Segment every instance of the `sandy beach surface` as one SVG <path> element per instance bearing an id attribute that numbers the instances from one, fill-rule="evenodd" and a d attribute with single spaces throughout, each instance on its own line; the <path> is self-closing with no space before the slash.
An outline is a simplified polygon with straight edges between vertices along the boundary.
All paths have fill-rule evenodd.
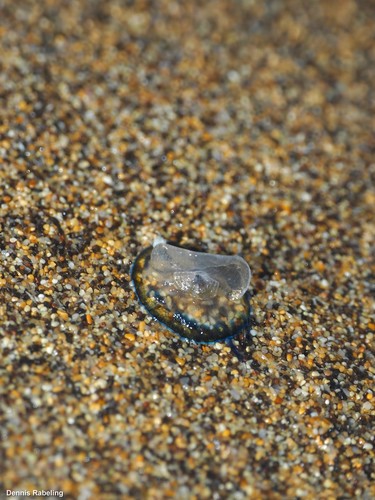
<path id="1" fill-rule="evenodd" d="M 78 499 L 234 499 L 375 499 L 374 423 L 375 408 L 374 233 L 374 153 L 375 7 L 366 0 L 331 2 L 224 0 L 190 1 L 0 1 L 0 497 L 43 496 Z M 234 340 L 240 359 L 227 344 L 197 345 L 181 340 L 142 310 L 131 285 L 130 270 L 136 256 L 159 236 L 177 244 L 219 254 L 242 254 L 253 272 L 250 288 L 253 316 L 249 333 Z"/>

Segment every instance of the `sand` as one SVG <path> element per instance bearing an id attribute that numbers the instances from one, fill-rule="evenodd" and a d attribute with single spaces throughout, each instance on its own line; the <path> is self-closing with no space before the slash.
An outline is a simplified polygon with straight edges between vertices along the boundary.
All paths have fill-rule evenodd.
<path id="1" fill-rule="evenodd" d="M 374 49 L 375 9 L 370 2 L 234 1 L 36 1 L 14 2 L 7 0 L 0 2 L 0 457 L 0 488 L 3 493 L 49 491 L 50 498 L 99 499 L 371 499 L 375 497 L 374 430 L 375 329 L 373 292 L 374 182 Z M 159 236 L 177 244 L 220 254 L 241 254 L 252 268 L 251 301 L 254 316 L 250 333 L 235 340 L 241 360 L 225 342 L 206 346 L 184 342 L 143 311 L 130 284 L 130 267 L 136 256 Z"/>

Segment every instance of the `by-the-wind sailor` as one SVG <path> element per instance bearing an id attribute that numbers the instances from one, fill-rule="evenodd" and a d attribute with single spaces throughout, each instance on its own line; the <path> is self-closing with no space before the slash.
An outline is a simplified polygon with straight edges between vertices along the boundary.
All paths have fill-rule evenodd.
<path id="1" fill-rule="evenodd" d="M 230 338 L 241 332 L 248 326 L 250 307 L 245 294 L 249 286 L 251 275 L 250 268 L 244 259 L 239 256 L 216 255 L 194 251 L 174 246 L 159 238 L 155 241 L 154 246 L 146 249 L 138 255 L 132 270 L 132 277 L 139 300 L 153 316 L 173 331 L 186 339 L 207 343 Z"/>

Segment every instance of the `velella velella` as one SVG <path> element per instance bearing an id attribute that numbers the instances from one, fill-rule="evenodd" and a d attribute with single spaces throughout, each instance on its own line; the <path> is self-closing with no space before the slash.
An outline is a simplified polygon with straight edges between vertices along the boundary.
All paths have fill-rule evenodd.
<path id="1" fill-rule="evenodd" d="M 149 313 L 171 330 L 186 339 L 201 343 L 208 343 L 230 339 L 247 328 L 250 315 L 250 306 L 246 296 L 251 276 L 250 268 L 244 259 L 237 255 L 218 255 L 194 251 L 169 244 L 161 238 L 157 238 L 152 246 L 145 249 L 137 257 L 132 268 L 131 275 L 138 298 Z"/>

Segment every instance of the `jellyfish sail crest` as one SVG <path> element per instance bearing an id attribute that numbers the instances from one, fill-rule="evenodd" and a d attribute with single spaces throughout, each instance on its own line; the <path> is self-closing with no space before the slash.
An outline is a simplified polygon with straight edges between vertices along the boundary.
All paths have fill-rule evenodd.
<path id="1" fill-rule="evenodd" d="M 216 293 L 220 293 L 235 300 L 243 296 L 249 286 L 251 277 L 251 272 L 249 266 L 243 258 L 239 256 L 229 256 L 209 254 L 176 247 L 165 242 L 162 242 L 153 247 L 151 254 L 150 265 L 151 269 L 157 274 L 163 275 L 171 275 L 175 276 L 177 288 L 187 291 L 191 290 L 193 294 L 200 295 L 203 297 L 205 287 L 212 295 L 214 288 Z M 201 281 L 202 291 L 198 290 L 198 282 Z M 195 286 L 192 287 L 193 282 Z"/>
<path id="2" fill-rule="evenodd" d="M 219 282 L 211 277 L 210 275 L 203 271 L 197 271 L 178 271 L 173 273 L 174 285 L 179 290 L 201 298 L 210 298 L 216 296 L 219 286 Z"/>
<path id="3" fill-rule="evenodd" d="M 249 266 L 242 257 L 209 254 L 185 249 L 168 244 L 164 239 L 148 248 L 137 257 L 132 270 L 132 278 L 139 300 L 154 317 L 184 338 L 198 342 L 212 342 L 232 337 L 245 329 L 249 318 L 249 305 L 244 295 L 249 287 L 251 272 Z"/>

